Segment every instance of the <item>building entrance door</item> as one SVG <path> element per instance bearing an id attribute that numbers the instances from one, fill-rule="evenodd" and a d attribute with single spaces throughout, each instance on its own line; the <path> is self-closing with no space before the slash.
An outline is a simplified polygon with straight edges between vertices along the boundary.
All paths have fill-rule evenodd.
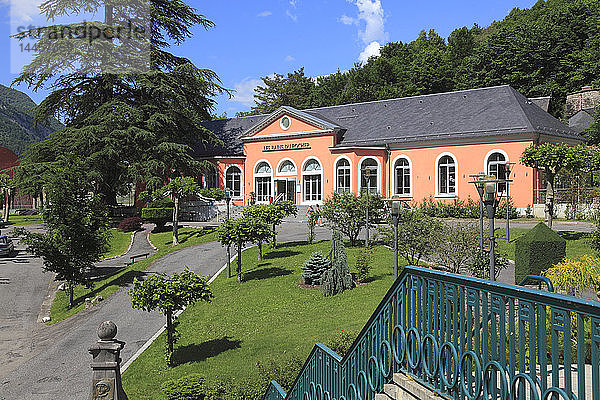
<path id="1" fill-rule="evenodd" d="M 293 179 L 285 180 L 281 179 L 276 181 L 277 187 L 277 196 L 284 194 L 283 199 L 284 200 L 290 201 L 295 204 L 296 202 L 296 187 L 295 178 L 291 178 Z"/>

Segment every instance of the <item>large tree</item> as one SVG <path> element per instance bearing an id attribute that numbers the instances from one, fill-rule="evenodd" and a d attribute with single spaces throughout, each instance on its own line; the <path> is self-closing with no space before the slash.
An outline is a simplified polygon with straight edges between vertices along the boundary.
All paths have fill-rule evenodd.
<path id="1" fill-rule="evenodd" d="M 46 190 L 48 203 L 42 214 L 46 229 L 46 233 L 34 233 L 22 228 L 15 230 L 15 234 L 22 237 L 28 252 L 43 259 L 43 268 L 56 274 L 55 281 L 66 281 L 69 298 L 69 308 L 74 306 L 74 288 L 77 283 L 91 287 L 90 271 L 107 249 L 109 236 L 107 213 L 98 196 L 89 195 L 91 187 L 85 176 L 85 167 L 72 158 L 60 159 L 61 163 L 51 170 L 51 177 L 47 183 Z"/>
<path id="2" fill-rule="evenodd" d="M 115 204 L 117 194 L 131 182 L 144 181 L 151 187 L 158 188 L 169 177 L 184 174 L 191 175 L 202 166 L 192 155 L 192 145 L 202 141 L 217 142 L 216 137 L 200 125 L 200 121 L 210 119 L 214 104 L 213 96 L 223 90 L 214 71 L 196 68 L 187 58 L 177 56 L 166 51 L 171 43 L 179 44 L 191 36 L 191 28 L 197 24 L 209 29 L 214 24 L 181 0 L 136 0 L 136 5 L 147 7 L 148 14 L 137 17 L 150 26 L 147 47 L 140 46 L 140 59 L 128 59 L 133 66 L 146 62 L 148 68 L 97 68 L 96 64 L 103 62 L 102 57 L 114 57 L 113 53 L 127 51 L 127 46 L 114 47 L 106 54 L 91 54 L 97 47 L 86 48 L 83 44 L 62 40 L 59 47 L 46 33 L 39 39 L 40 51 L 15 82 L 25 84 L 34 89 L 47 88 L 53 91 L 36 109 L 36 121 L 43 121 L 55 115 L 67 125 L 47 140 L 34 145 L 22 163 L 21 181 L 23 187 L 47 178 L 47 174 L 39 175 L 39 165 L 54 164 L 62 153 L 75 154 L 85 163 L 87 177 L 94 182 L 94 192 L 103 194 L 105 203 Z M 126 24 L 129 10 L 126 6 L 111 5 L 110 1 L 75 3 L 69 0 L 47 0 L 41 7 L 41 11 L 49 20 L 62 15 L 75 15 L 81 11 L 92 12 L 104 11 L 105 20 L 74 24 L 73 29 L 93 27 L 116 30 Z M 79 65 L 82 70 L 68 71 L 56 76 L 49 73 L 65 59 L 67 65 Z M 18 37 L 27 38 L 30 32 L 24 32 Z M 113 40 L 106 40 L 103 45 L 113 45 Z"/>

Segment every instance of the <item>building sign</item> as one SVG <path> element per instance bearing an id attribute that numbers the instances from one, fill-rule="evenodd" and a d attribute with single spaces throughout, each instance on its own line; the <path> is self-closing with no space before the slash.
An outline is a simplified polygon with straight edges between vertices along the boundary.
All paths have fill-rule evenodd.
<path id="1" fill-rule="evenodd" d="M 306 142 L 307 143 L 292 143 L 288 144 L 270 145 L 265 145 L 263 149 L 263 152 L 281 151 L 294 150 L 302 150 L 311 149 L 310 143 Z"/>

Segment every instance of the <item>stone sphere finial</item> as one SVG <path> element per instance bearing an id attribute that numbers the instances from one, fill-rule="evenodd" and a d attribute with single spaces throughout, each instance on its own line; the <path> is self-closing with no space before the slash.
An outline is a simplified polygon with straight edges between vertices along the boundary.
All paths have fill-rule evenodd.
<path id="1" fill-rule="evenodd" d="M 97 331 L 99 339 L 105 341 L 109 341 L 115 338 L 117 334 L 117 326 L 111 321 L 105 321 L 100 324 Z"/>

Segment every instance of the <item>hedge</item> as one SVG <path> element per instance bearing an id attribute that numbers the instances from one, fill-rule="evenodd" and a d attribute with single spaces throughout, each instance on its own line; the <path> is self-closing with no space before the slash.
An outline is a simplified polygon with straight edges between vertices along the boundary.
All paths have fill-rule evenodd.
<path id="1" fill-rule="evenodd" d="M 541 222 L 527 233 L 516 240 L 515 247 L 515 284 L 519 284 L 527 275 L 541 275 L 542 272 L 563 261 L 566 255 L 566 240 Z"/>

